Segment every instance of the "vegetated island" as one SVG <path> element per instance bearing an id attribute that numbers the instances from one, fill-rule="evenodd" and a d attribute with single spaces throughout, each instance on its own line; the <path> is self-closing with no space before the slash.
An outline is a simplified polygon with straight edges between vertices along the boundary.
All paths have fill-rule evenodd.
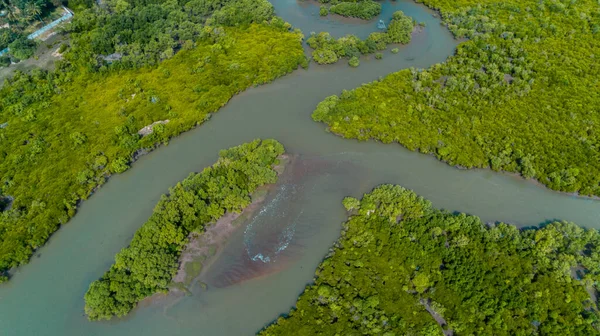
<path id="1" fill-rule="evenodd" d="M 48 237 L 75 214 L 78 204 L 106 181 L 111 174 L 124 172 L 137 156 L 206 121 L 234 95 L 251 87 L 269 82 L 294 70 L 306 61 L 301 43 L 302 33 L 291 30 L 290 25 L 273 16 L 273 7 L 267 0 L 213 1 L 189 1 L 173 3 L 102 1 L 102 5 L 80 10 L 67 27 L 72 41 L 54 71 L 33 70 L 31 74 L 18 73 L 0 89 L 0 194 L 12 196 L 12 208 L 7 211 L 0 211 L 0 283 L 8 278 L 8 269 L 27 263 L 33 252 L 45 243 Z"/>
<path id="2" fill-rule="evenodd" d="M 387 143 L 396 142 L 409 149 L 432 154 L 452 165 L 468 168 L 484 168 L 519 173 L 526 178 L 536 179 L 551 189 L 600 196 L 600 136 L 597 130 L 600 123 L 600 64 L 597 60 L 600 53 L 600 8 L 596 1 L 522 1 L 513 0 L 475 4 L 471 1 L 422 0 L 424 4 L 440 11 L 444 21 L 457 38 L 468 38 L 447 61 L 427 69 L 406 69 L 351 91 L 345 91 L 339 96 L 329 97 L 319 105 L 313 114 L 313 120 L 325 122 L 331 131 L 348 138 L 374 139 Z"/>
<path id="3" fill-rule="evenodd" d="M 382 7 L 380 3 L 372 0 L 319 0 L 320 3 L 325 4 L 320 7 L 320 15 L 325 16 L 331 13 L 346 17 L 351 17 L 365 20 L 369 20 L 379 15 Z"/>
<path id="4" fill-rule="evenodd" d="M 342 202 L 351 214 L 333 250 L 317 269 L 315 282 L 307 287 L 290 313 L 264 329 L 260 335 L 477 335 L 597 335 L 600 331 L 600 315 L 596 300 L 600 275 L 600 234 L 595 230 L 585 230 L 572 223 L 554 222 L 539 228 L 521 230 L 503 223 L 487 226 L 477 217 L 460 213 L 450 213 L 433 208 L 430 202 L 399 186 L 381 185 L 360 200 L 349 197 Z"/>
<path id="5" fill-rule="evenodd" d="M 215 259 L 218 253 L 227 242 L 230 236 L 238 229 L 242 227 L 241 223 L 253 216 L 256 211 L 259 210 L 265 198 L 276 184 L 264 184 L 251 193 L 251 203 L 245 207 L 241 212 L 227 212 L 214 223 L 205 227 L 203 232 L 192 231 L 188 238 L 188 242 L 181 254 L 179 262 L 179 268 L 169 287 L 171 292 L 182 292 L 186 294 L 190 293 L 189 289 L 195 279 L 199 277 L 212 263 Z M 286 154 L 282 154 L 277 157 L 277 163 L 273 168 L 280 177 L 283 174 L 287 167 L 295 158 Z M 206 285 L 200 282 L 200 286 L 206 286 Z"/>
<path id="6" fill-rule="evenodd" d="M 85 312 L 90 320 L 110 319 L 115 316 L 123 316 L 130 312 L 139 301 L 156 293 L 167 291 L 180 266 L 179 258 L 191 235 L 201 235 L 211 223 L 217 221 L 228 213 L 239 212 L 251 204 L 252 200 L 251 196 L 259 187 L 276 182 L 278 173 L 273 167 L 280 163 L 279 158 L 284 152 L 284 148 L 277 140 L 258 140 L 221 151 L 217 162 L 199 173 L 194 173 L 169 190 L 168 194 L 162 196 L 149 219 L 135 234 L 129 246 L 121 250 L 115 257 L 115 262 L 102 278 L 92 283 L 85 295 Z"/>
<path id="7" fill-rule="evenodd" d="M 335 63 L 342 58 L 348 58 L 351 66 L 358 66 L 358 58 L 361 54 L 366 55 L 385 50 L 389 44 L 408 44 L 416 27 L 418 27 L 412 18 L 407 16 L 401 11 L 396 11 L 393 16 L 385 32 L 374 32 L 369 35 L 367 39 L 363 40 L 354 35 L 349 35 L 336 39 L 326 32 L 322 32 L 318 34 L 312 34 L 307 40 L 307 44 L 313 49 L 312 54 L 312 59 L 319 64 L 330 64 Z"/>

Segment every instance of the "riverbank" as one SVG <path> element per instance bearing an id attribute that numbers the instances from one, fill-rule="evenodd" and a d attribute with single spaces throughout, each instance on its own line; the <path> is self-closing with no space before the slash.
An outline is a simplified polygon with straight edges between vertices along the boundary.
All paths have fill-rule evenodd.
<path id="1" fill-rule="evenodd" d="M 188 236 L 189 241 L 180 257 L 180 265 L 177 273 L 173 279 L 170 289 L 170 293 L 176 294 L 189 293 L 189 289 L 204 272 L 216 258 L 230 238 L 236 231 L 242 227 L 241 223 L 252 216 L 262 205 L 266 197 L 273 189 L 278 184 L 272 184 L 259 187 L 252 195 L 252 202 L 239 213 L 233 212 L 228 212 L 213 224 L 208 226 L 203 233 L 193 232 Z M 281 176 L 295 157 L 285 154 L 278 156 L 279 163 L 272 168 Z"/>
<path id="2" fill-rule="evenodd" d="M 600 236 L 596 230 L 584 230 L 572 223 L 556 222 L 535 230 L 518 229 L 506 223 L 488 227 L 478 217 L 460 213 L 451 213 L 434 208 L 431 202 L 398 185 L 380 185 L 360 200 L 354 199 L 352 208 L 359 210 L 349 214 L 340 238 L 315 272 L 316 278 L 299 297 L 292 311 L 263 330 L 259 335 L 270 336 L 295 334 L 310 335 L 318 333 L 329 334 L 367 333 L 375 329 L 379 333 L 452 335 L 456 332 L 467 334 L 481 333 L 492 334 L 498 330 L 506 330 L 508 334 L 518 333 L 535 334 L 539 331 L 555 334 L 596 334 L 598 311 L 587 290 L 599 270 L 593 252 L 600 244 Z M 512 319 L 499 319 L 492 323 L 481 323 L 496 316 L 512 316 Z M 535 317 L 536 324 L 530 322 L 537 311 L 548 312 Z M 381 267 L 391 260 L 397 260 L 393 267 Z M 552 291 L 555 300 L 541 299 Z M 565 261 L 559 265 L 551 261 L 562 257 Z M 508 299 L 495 303 L 493 298 L 501 296 Z M 479 308 L 482 302 L 492 302 L 483 310 Z M 401 225 L 397 225 L 396 217 L 402 215 Z M 573 277 L 572 269 L 579 269 L 578 276 Z M 559 321 L 551 317 L 557 315 L 564 318 Z M 476 281 L 486 277 L 488 281 Z"/>
<path id="3" fill-rule="evenodd" d="M 34 134 L 44 145 L 34 158 L 18 163 L 10 158 L 28 149 L 17 141 L 3 143 L 2 151 L 10 154 L 7 160 L 0 160 L 0 170 L 13 182 L 2 191 L 15 197 L 15 207 L 20 208 L 23 215 L 11 218 L 11 222 L 3 225 L 2 237 L 11 237 L 0 239 L 0 267 L 2 271 L 26 263 L 32 253 L 45 243 L 48 237 L 75 214 L 82 200 L 86 200 L 109 176 L 129 169 L 132 156 L 137 149 L 155 147 L 159 144 L 168 143 L 170 139 L 207 121 L 210 115 L 224 107 L 233 96 L 251 87 L 265 84 L 296 70 L 305 57 L 299 41 L 300 36 L 271 25 L 254 25 L 245 30 L 228 29 L 229 36 L 237 40 L 227 57 L 223 57 L 220 62 L 205 65 L 202 77 L 189 72 L 198 59 L 203 59 L 210 54 L 211 41 L 202 42 L 194 49 L 183 51 L 160 64 L 162 70 L 150 67 L 107 74 L 78 77 L 74 83 L 60 85 L 61 94 L 57 95 L 46 89 L 50 85 L 54 85 L 53 76 L 40 75 L 32 79 L 23 76 L 19 82 L 2 90 L 1 107 L 8 111 L 14 107 L 19 96 L 35 97 L 28 108 L 40 106 L 35 118 L 28 122 L 13 114 L 7 114 L 0 122 L 9 124 L 2 129 L 2 136 L 11 139 L 19 139 L 26 134 Z M 171 120 L 168 125 L 160 128 L 156 127 L 151 135 L 140 138 L 138 130 L 158 120 Z M 25 200 L 29 198 L 42 200 L 46 205 L 42 211 L 33 213 Z M 129 86 L 131 80 L 139 82 L 145 93 L 138 94 L 135 99 L 127 100 L 133 92 Z M 18 231 L 21 222 L 35 222 L 36 226 L 27 231 Z M 73 134 L 79 137 L 77 146 L 69 136 Z M 27 181 L 42 174 L 48 178 L 36 178 L 35 183 Z M 35 190 L 53 190 L 42 196 Z M 164 79 L 164 70 L 170 73 L 169 79 Z M 231 85 L 217 85 L 224 79 Z M 21 187 L 36 184 L 38 189 Z M 118 111 L 128 110 L 127 117 Z M 120 95 L 121 90 L 126 90 L 127 96 Z M 240 67 L 241 71 L 232 71 L 233 67 Z M 115 134 L 115 127 L 119 128 L 119 135 Z M 188 87 L 192 82 L 195 89 Z"/>
<path id="4" fill-rule="evenodd" d="M 427 23 L 424 34 L 401 48 L 398 56 L 362 62 L 359 68 L 350 68 L 345 64 L 326 66 L 311 66 L 308 71 L 297 71 L 268 85 L 250 89 L 235 97 L 204 125 L 170 140 L 168 146 L 162 146 L 142 157 L 125 174 L 116 174 L 89 199 L 81 204 L 75 217 L 39 251 L 41 257 L 32 259 L 30 265 L 17 270 L 13 280 L 0 287 L 0 322 L 5 333 L 10 334 L 78 336 L 82 334 L 121 336 L 134 334 L 157 335 L 194 335 L 198 333 L 223 336 L 252 334 L 293 306 L 325 254 L 339 237 L 340 225 L 348 217 L 339 201 L 349 195 L 359 197 L 377 185 L 392 182 L 414 190 L 431 201 L 438 208 L 478 215 L 485 221 L 501 221 L 530 226 L 558 217 L 593 227 L 599 224 L 600 203 L 561 195 L 489 170 L 459 170 L 442 163 L 434 157 L 371 141 L 361 142 L 340 138 L 324 131 L 324 126 L 310 120 L 310 114 L 324 97 L 349 90 L 402 68 L 423 68 L 443 61 L 452 53 L 457 42 L 423 6 L 397 0 L 405 13 Z M 136 311 L 126 318 L 106 323 L 91 323 L 82 315 L 81 298 L 91 282 L 99 276 L 147 218 L 164 192 L 197 168 L 212 165 L 219 150 L 259 137 L 276 138 L 286 145 L 286 151 L 306 159 L 327 159 L 329 168 L 311 172 L 307 179 L 297 180 L 299 193 L 289 202 L 280 203 L 273 211 L 282 210 L 291 202 L 295 210 L 301 209 L 305 212 L 298 220 L 293 250 L 286 250 L 292 261 L 285 270 L 227 287 L 215 287 L 210 281 L 208 290 L 192 296 L 171 296 Z M 242 239 L 234 241 L 243 231 L 238 229 L 220 255 L 223 266 L 216 262 L 207 271 L 209 275 L 227 267 L 244 248 Z M 297 6 L 296 0 L 275 2 L 281 5 Z M 367 25 L 363 35 L 368 35 L 372 27 Z M 336 26 L 345 35 L 344 26 Z"/>

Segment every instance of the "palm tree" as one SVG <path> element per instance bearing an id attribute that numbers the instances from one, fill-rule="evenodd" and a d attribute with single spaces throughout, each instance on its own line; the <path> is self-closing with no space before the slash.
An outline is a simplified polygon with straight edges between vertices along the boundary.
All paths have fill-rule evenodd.
<path id="1" fill-rule="evenodd" d="M 5 10 L 9 10 L 11 6 L 10 7 L 10 3 L 9 0 L 0 0 L 0 10 L 7 9 Z"/>
<path id="2" fill-rule="evenodd" d="M 41 12 L 42 12 L 40 7 L 37 3 L 31 2 L 27 4 L 25 10 L 26 14 L 29 18 L 36 17 L 43 25 L 43 22 L 40 17 Z"/>
<path id="3" fill-rule="evenodd" d="M 0 0 L 0 9 L 6 10 L 6 17 L 7 21 L 12 22 L 18 21 L 18 15 L 15 10 L 16 9 L 9 0 Z"/>

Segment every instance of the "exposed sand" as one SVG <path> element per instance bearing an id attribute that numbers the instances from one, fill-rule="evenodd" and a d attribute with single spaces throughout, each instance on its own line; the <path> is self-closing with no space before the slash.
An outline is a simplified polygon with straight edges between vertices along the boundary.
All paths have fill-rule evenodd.
<path id="1" fill-rule="evenodd" d="M 239 213 L 227 213 L 216 222 L 207 225 L 205 232 L 201 234 L 195 233 L 191 233 L 189 237 L 189 242 L 180 257 L 180 266 L 177 273 L 173 279 L 174 285 L 170 287 L 171 292 L 188 292 L 187 287 L 191 285 L 194 281 L 202 272 L 206 265 L 212 261 L 214 255 L 223 247 L 234 232 L 241 227 L 239 218 L 248 218 L 259 209 L 266 196 L 275 184 L 270 184 L 258 188 L 252 195 L 252 203 Z M 290 156 L 284 154 L 279 157 L 280 164 L 273 168 L 280 176 L 291 160 Z"/>

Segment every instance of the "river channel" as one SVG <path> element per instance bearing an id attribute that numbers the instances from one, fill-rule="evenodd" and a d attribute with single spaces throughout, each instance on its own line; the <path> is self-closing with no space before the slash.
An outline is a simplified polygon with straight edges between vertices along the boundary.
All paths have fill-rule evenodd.
<path id="1" fill-rule="evenodd" d="M 401 10 L 427 26 L 396 54 L 386 53 L 382 60 L 363 59 L 359 68 L 350 68 L 343 62 L 333 66 L 311 65 L 308 70 L 299 70 L 268 85 L 251 89 L 235 97 L 208 122 L 138 160 L 129 171 L 114 177 L 79 208 L 77 215 L 54 235 L 26 266 L 19 268 L 11 281 L 0 287 L 0 334 L 5 335 L 250 335 L 289 310 L 306 285 L 312 280 L 315 269 L 339 235 L 345 214 L 340 200 L 349 195 L 359 197 L 380 183 L 395 183 L 411 189 L 430 200 L 436 207 L 480 216 L 485 221 L 504 221 L 520 226 L 531 226 L 557 219 L 570 220 L 587 227 L 600 227 L 600 201 L 557 193 L 515 176 L 483 170 L 460 170 L 438 161 L 432 156 L 411 152 L 398 145 L 347 140 L 326 132 L 324 125 L 312 121 L 310 116 L 316 105 L 327 96 L 351 89 L 406 67 L 424 68 L 443 61 L 453 53 L 457 43 L 428 8 L 407 0 L 384 3 L 381 18 L 387 21 L 394 10 Z M 191 172 L 200 170 L 216 161 L 219 150 L 258 138 L 277 138 L 296 159 L 258 211 L 236 232 L 201 279 L 209 285 L 206 290 L 194 286 L 190 296 L 160 298 L 144 304 L 127 318 L 106 322 L 88 322 L 83 312 L 83 297 L 90 283 L 111 266 L 115 254 L 129 243 L 134 233 L 149 216 L 160 195 Z M 272 0 L 277 14 L 305 32 L 328 30 L 337 36 L 349 32 L 364 36 L 375 30 L 377 20 L 361 23 L 318 17 L 318 6 L 293 0 Z"/>

